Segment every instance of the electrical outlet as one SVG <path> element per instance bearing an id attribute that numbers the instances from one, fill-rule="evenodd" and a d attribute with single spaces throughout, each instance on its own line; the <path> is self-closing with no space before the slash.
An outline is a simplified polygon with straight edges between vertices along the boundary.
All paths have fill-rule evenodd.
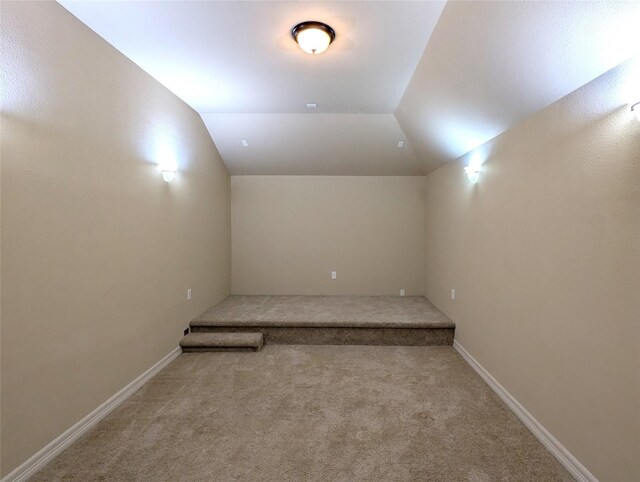
<path id="1" fill-rule="evenodd" d="M 188 326 L 183 332 L 184 336 L 188 335 L 190 330 Z"/>
<path id="2" fill-rule="evenodd" d="M 405 289 L 401 289 L 400 292 L 400 296 L 403 297 L 405 296 Z"/>
<path id="3" fill-rule="evenodd" d="M 451 291 L 451 300 L 455 300 L 455 294 L 456 296 L 455 289 L 452 288 Z"/>
<path id="4" fill-rule="evenodd" d="M 337 279 L 337 273 L 336 271 L 332 271 L 331 274 L 331 279 L 333 280 Z"/>
<path id="5" fill-rule="evenodd" d="M 187 301 L 190 301 L 192 298 L 192 292 L 191 288 L 189 288 L 186 293 L 186 297 Z"/>

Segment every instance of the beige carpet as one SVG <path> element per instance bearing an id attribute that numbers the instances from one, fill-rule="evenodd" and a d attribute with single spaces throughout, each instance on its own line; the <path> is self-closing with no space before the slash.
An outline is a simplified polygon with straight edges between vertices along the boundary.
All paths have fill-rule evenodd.
<path id="1" fill-rule="evenodd" d="M 570 476 L 491 391 L 451 347 L 345 346 L 298 346 L 268 345 L 258 353 L 218 353 L 184 354 L 34 478 L 38 481 L 66 480 L 89 481 L 257 481 L 541 481 L 572 480 Z"/>

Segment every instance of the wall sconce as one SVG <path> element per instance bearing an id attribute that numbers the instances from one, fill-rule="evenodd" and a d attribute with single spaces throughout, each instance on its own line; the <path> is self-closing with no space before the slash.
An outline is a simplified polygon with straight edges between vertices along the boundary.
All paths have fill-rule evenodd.
<path id="1" fill-rule="evenodd" d="M 478 165 L 470 165 L 464 168 L 467 175 L 468 179 L 471 183 L 477 183 L 479 179 L 480 171 L 480 166 Z"/>
<path id="2" fill-rule="evenodd" d="M 640 121 L 640 102 L 637 102 L 631 106 L 631 111 L 635 116 L 638 121 Z"/>
<path id="3" fill-rule="evenodd" d="M 176 175 L 176 170 L 162 169 L 161 171 L 164 181 L 168 183 L 169 182 L 173 181 Z"/>

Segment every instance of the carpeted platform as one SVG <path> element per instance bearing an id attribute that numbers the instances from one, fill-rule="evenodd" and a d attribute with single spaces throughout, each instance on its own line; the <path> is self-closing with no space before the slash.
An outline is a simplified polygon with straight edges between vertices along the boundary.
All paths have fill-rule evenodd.
<path id="1" fill-rule="evenodd" d="M 452 345 L 456 325 L 425 298 L 420 296 L 407 297 L 385 296 L 231 296 L 222 302 L 193 320 L 190 325 L 193 332 L 244 332 L 259 331 L 264 334 L 266 344 L 324 344 L 373 345 Z"/>
<path id="2" fill-rule="evenodd" d="M 455 327 L 450 319 L 440 311 L 423 296 L 398 297 L 393 296 L 245 296 L 234 295 L 229 297 L 194 320 L 195 325 L 213 322 L 220 324 L 233 324 L 241 322 L 254 326 L 260 325 L 281 326 L 337 326 L 394 328 L 399 327 Z"/>
<path id="3" fill-rule="evenodd" d="M 211 353 L 183 354 L 95 428 L 34 477 L 34 481 L 76 480 L 81 481 L 362 481 L 570 481 L 571 477 L 451 347 L 340 346 L 267 346 L 257 353 Z"/>

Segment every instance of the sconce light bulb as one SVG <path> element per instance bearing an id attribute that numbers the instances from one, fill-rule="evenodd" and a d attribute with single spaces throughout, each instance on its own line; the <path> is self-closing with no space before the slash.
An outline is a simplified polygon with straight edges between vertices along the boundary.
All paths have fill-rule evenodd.
<path id="1" fill-rule="evenodd" d="M 161 170 L 162 176 L 165 182 L 172 182 L 176 175 L 176 171 L 168 170 Z"/>
<path id="2" fill-rule="evenodd" d="M 478 166 L 468 166 L 464 168 L 468 178 L 468 180 L 472 183 L 477 183 L 479 179 L 480 171 L 480 167 Z"/>

